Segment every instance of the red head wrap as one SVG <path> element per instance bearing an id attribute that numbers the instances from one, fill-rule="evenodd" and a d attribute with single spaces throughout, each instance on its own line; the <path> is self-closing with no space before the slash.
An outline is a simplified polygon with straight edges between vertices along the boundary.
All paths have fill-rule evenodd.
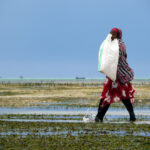
<path id="1" fill-rule="evenodd" d="M 111 29 L 114 30 L 117 34 L 118 32 L 119 31 L 115 28 Z"/>

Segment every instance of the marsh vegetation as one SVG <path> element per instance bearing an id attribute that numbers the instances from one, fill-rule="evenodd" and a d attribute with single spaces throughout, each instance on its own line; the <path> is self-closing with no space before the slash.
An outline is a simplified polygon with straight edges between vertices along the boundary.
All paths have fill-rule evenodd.
<path id="1" fill-rule="evenodd" d="M 66 83 L 24 83 L 1 83 L 0 86 L 0 149 L 8 150 L 9 149 L 43 149 L 45 150 L 54 149 L 58 150 L 63 149 L 67 150 L 76 149 L 127 149 L 139 149 L 145 150 L 150 149 L 150 84 L 133 84 L 137 92 L 135 96 L 135 113 L 137 117 L 137 122 L 133 123 L 130 123 L 128 114 L 122 103 L 118 103 L 112 104 L 105 117 L 103 123 L 94 123 L 94 116 L 96 113 L 99 101 L 100 94 L 103 87 L 103 83 L 82 83 Z"/>

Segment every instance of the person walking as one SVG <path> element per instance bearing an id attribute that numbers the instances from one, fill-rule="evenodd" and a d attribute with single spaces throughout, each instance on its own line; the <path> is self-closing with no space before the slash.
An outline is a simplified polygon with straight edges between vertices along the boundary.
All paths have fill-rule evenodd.
<path id="1" fill-rule="evenodd" d="M 136 119 L 133 107 L 134 101 L 134 93 L 136 92 L 132 85 L 130 81 L 132 81 L 134 77 L 134 73 L 132 69 L 129 66 L 127 62 L 127 58 L 126 47 L 122 39 L 122 30 L 118 28 L 113 28 L 110 32 L 111 36 L 111 40 L 118 39 L 119 47 L 119 58 L 118 62 L 116 79 L 117 80 L 113 81 L 107 76 L 106 77 L 106 81 L 104 82 L 104 86 L 102 91 L 98 108 L 98 111 L 96 116 L 95 119 L 96 122 L 103 122 L 103 119 L 111 103 L 116 103 L 114 102 L 122 101 L 126 108 L 130 116 L 130 121 L 134 122 Z"/>

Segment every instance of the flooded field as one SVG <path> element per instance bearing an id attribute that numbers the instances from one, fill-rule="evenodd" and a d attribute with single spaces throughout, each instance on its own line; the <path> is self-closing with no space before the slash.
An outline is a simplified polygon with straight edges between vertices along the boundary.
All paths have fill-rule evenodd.
<path id="1" fill-rule="evenodd" d="M 134 108 L 137 121 L 133 123 L 129 122 L 129 115 L 123 104 L 121 102 L 113 104 L 111 106 L 107 112 L 103 123 L 95 123 L 94 119 L 97 112 L 100 94 L 103 88 L 102 84 L 95 83 L 90 85 L 91 84 L 70 84 L 58 83 L 54 84 L 48 83 L 1 83 L 0 86 L 0 149 L 42 149 L 46 150 L 53 149 L 104 149 L 125 149 L 150 149 L 150 92 L 149 94 L 150 84 L 136 84 L 134 85 L 137 92 L 135 96 L 136 98 Z"/>

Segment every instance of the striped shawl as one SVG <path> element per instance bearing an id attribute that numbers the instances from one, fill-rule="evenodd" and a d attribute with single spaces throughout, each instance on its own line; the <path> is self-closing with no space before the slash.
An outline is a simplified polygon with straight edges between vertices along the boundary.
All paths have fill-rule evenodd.
<path id="1" fill-rule="evenodd" d="M 120 83 L 124 84 L 128 83 L 133 80 L 134 76 L 134 72 L 133 71 L 129 66 L 127 62 L 127 58 L 126 49 L 125 45 L 121 38 L 119 40 L 119 58 L 117 72 L 117 79 L 118 79 Z"/>

